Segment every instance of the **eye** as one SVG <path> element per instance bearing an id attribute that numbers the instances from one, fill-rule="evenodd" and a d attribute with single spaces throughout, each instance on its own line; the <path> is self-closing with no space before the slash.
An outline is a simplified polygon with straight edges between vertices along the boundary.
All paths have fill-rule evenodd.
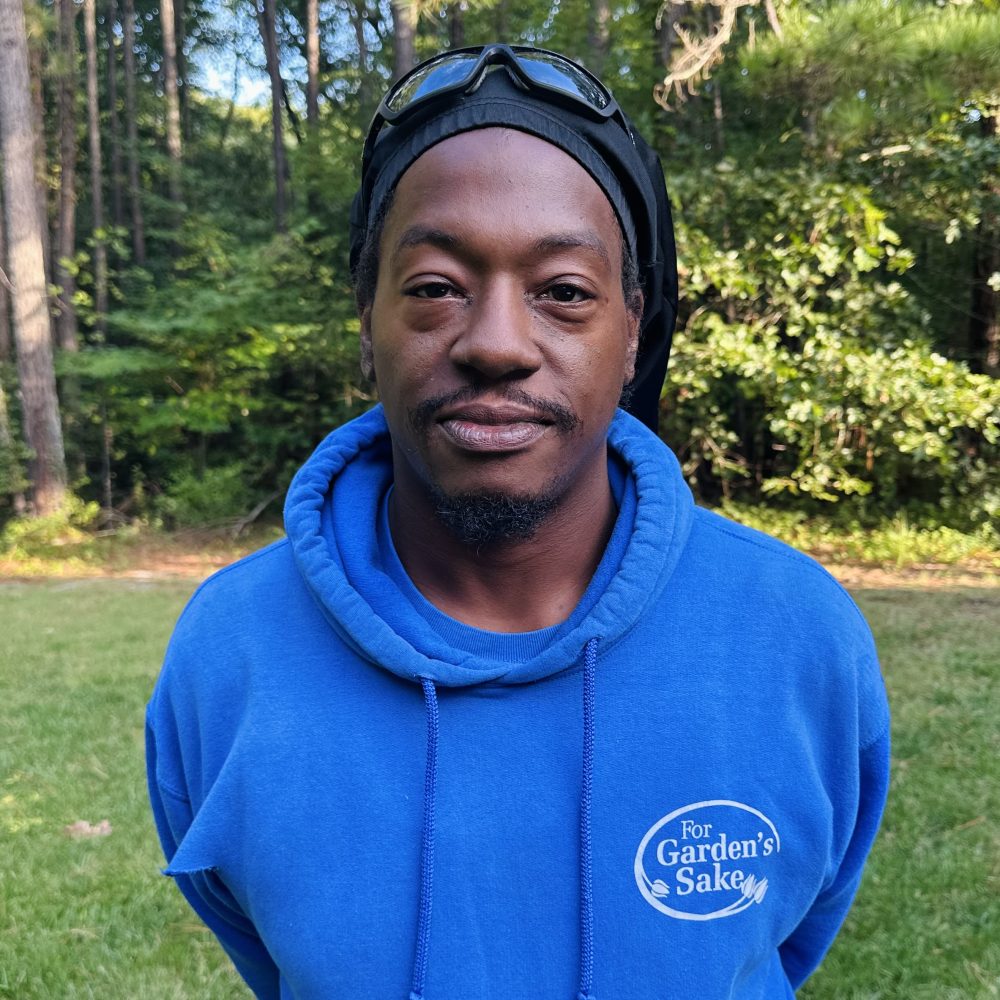
<path id="1" fill-rule="evenodd" d="M 446 297 L 454 291 L 453 286 L 445 282 L 427 282 L 408 289 L 405 294 L 412 297 L 431 299 L 438 299 Z"/>
<path id="2" fill-rule="evenodd" d="M 594 297 L 589 293 L 573 283 L 561 282 L 550 286 L 544 293 L 558 303 L 569 304 L 584 302 Z"/>

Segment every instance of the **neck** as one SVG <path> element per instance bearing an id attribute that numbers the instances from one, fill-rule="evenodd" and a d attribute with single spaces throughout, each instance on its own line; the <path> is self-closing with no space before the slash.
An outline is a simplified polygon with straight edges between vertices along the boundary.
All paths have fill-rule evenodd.
<path id="1" fill-rule="evenodd" d="M 416 484 L 397 477 L 390 504 L 389 517 L 394 546 L 408 575 L 423 596 L 442 612 L 466 624 L 495 632 L 520 632 L 541 629 L 564 621 L 579 602 L 600 562 L 614 526 L 617 510 L 608 480 L 606 452 L 603 448 L 591 474 L 565 495 L 531 538 L 473 547 L 461 541 L 439 520 L 431 494 Z"/>

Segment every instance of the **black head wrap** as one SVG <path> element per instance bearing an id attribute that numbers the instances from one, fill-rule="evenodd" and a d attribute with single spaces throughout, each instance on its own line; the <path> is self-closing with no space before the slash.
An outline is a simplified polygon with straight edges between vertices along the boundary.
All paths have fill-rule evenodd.
<path id="1" fill-rule="evenodd" d="M 456 134 L 486 127 L 505 127 L 532 134 L 560 148 L 587 170 L 608 197 L 637 262 L 644 301 L 639 350 L 628 410 L 656 432 L 659 397 L 665 375 L 677 310 L 677 272 L 673 227 L 659 157 L 629 125 L 628 132 L 616 118 L 599 121 L 550 102 L 541 95 L 520 89 L 503 69 L 494 69 L 473 93 L 446 94 L 397 125 L 383 125 L 351 209 L 350 256 L 352 271 L 357 267 L 369 225 L 376 219 L 383 204 L 409 166 L 432 146 Z"/>

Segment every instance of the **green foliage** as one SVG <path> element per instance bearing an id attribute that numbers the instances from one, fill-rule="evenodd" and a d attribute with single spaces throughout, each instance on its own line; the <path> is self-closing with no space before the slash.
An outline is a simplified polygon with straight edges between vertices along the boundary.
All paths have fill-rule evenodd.
<path id="1" fill-rule="evenodd" d="M 812 171 L 783 172 L 717 170 L 710 182 L 684 195 L 681 216 L 685 220 L 677 229 L 690 315 L 676 342 L 667 391 L 668 439 L 680 454 L 693 485 L 706 497 L 803 499 L 806 508 L 850 500 L 861 510 L 890 512 L 906 505 L 914 515 L 950 519 L 957 527 L 990 520 L 1000 514 L 1000 484 L 991 472 L 1000 460 L 1000 384 L 934 352 L 924 332 L 925 317 L 900 280 L 914 262 L 867 189 L 826 179 Z"/>
<path id="2" fill-rule="evenodd" d="M 964 532 L 942 525 L 915 523 L 904 514 L 868 524 L 851 515 L 811 516 L 801 509 L 785 510 L 772 507 L 724 502 L 720 512 L 734 520 L 778 538 L 799 549 L 831 563 L 848 563 L 906 568 L 929 564 L 953 565 L 973 561 L 1000 568 L 1000 536 L 993 525 L 985 524 L 972 531 Z"/>
<path id="3" fill-rule="evenodd" d="M 13 407 L 15 379 L 12 366 L 0 362 L 0 437 L 0 524 L 2 524 L 4 512 L 11 508 L 13 497 L 25 490 L 28 484 L 25 474 L 25 464 L 29 454 L 21 436 L 18 415 Z"/>
<path id="4" fill-rule="evenodd" d="M 207 469 L 200 475 L 188 469 L 179 470 L 168 478 L 165 495 L 160 497 L 155 509 L 169 528 L 185 528 L 223 524 L 239 513 L 250 508 L 252 495 L 246 483 L 247 475 L 243 462 L 232 463 Z"/>
<path id="5" fill-rule="evenodd" d="M 986 248 L 1000 240 L 1000 141 L 994 128 L 1000 94 L 1000 9 L 995 1 L 786 0 L 776 5 L 784 31 L 774 35 L 760 5 L 742 8 L 724 59 L 669 113 L 650 99 L 665 71 L 660 0 L 612 5 L 608 51 L 601 67 L 592 42 L 592 4 L 471 0 L 419 7 L 417 57 L 442 49 L 457 25 L 470 45 L 500 39 L 553 47 L 597 69 L 661 156 L 677 213 L 682 266 L 682 321 L 665 396 L 665 431 L 702 499 L 761 503 L 810 513 L 840 509 L 867 522 L 904 512 L 911 521 L 967 530 L 1000 514 L 997 384 L 968 371 L 982 362 L 968 334 L 971 291 Z M 291 473 L 325 433 L 372 402 L 355 360 L 357 331 L 347 267 L 348 216 L 363 135 L 393 62 L 389 5 L 345 5 L 321 9 L 320 119 L 314 130 L 304 122 L 304 4 L 278 5 L 278 30 L 288 107 L 285 134 L 290 173 L 290 233 L 274 234 L 270 107 L 198 85 L 223 67 L 238 66 L 241 80 L 260 80 L 263 53 L 253 12 L 234 4 L 185 6 L 183 207 L 168 199 L 169 161 L 163 146 L 162 41 L 157 8 L 138 3 L 138 132 L 148 260 L 139 268 L 131 258 L 130 228 L 112 225 L 107 158 L 104 237 L 109 241 L 112 304 L 105 334 L 94 314 L 93 233 L 83 87 L 77 89 L 79 137 L 77 243 L 72 261 L 83 349 L 59 359 L 65 434 L 75 487 L 87 501 L 110 495 L 130 516 L 183 521 L 237 516 L 288 483 Z M 30 9 L 32 39 L 45 54 L 43 92 L 54 96 L 62 69 L 51 0 Z M 10 499 L 23 484 L 24 447 L 0 448 L 0 522 L 14 514 Z M 109 49 L 99 20 L 102 131 L 110 154 L 107 54 L 116 49 L 121 74 L 121 34 Z M 57 200 L 58 110 L 51 101 L 45 115 L 52 204 Z M 688 3 L 678 15 L 686 31 L 702 35 L 712 20 L 707 6 Z M 14 441 L 18 436 L 16 399 L 7 380 Z M 359 29 L 369 56 L 358 60 Z"/>
<path id="6" fill-rule="evenodd" d="M 0 532 L 0 554 L 11 559 L 55 558 L 66 546 L 78 546 L 91 540 L 88 530 L 95 524 L 100 512 L 99 506 L 70 495 L 61 509 L 45 516 L 16 518 L 8 521 Z"/>

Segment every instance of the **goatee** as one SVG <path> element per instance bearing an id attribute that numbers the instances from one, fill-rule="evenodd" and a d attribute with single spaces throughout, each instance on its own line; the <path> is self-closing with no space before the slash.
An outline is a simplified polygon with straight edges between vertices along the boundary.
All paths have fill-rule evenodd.
<path id="1" fill-rule="evenodd" d="M 448 495 L 435 485 L 431 490 L 437 516 L 453 535 L 464 544 L 476 549 L 503 543 L 525 541 L 532 538 L 542 523 L 557 508 L 562 490 L 553 489 L 539 496 L 521 496 L 495 492 Z"/>

